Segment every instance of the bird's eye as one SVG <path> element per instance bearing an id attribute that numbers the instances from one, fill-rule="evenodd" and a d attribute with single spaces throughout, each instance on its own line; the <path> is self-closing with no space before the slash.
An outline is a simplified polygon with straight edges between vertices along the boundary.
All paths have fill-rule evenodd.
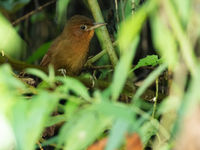
<path id="1" fill-rule="evenodd" d="M 82 25 L 79 27 L 83 30 L 86 30 L 87 28 L 87 26 L 86 25 Z"/>

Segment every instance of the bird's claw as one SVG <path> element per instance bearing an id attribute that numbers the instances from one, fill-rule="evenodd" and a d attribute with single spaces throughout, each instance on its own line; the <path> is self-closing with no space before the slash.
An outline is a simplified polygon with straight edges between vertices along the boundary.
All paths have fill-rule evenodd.
<path id="1" fill-rule="evenodd" d="M 65 71 L 67 70 L 62 68 L 57 70 L 64 76 L 66 76 L 67 71 Z"/>

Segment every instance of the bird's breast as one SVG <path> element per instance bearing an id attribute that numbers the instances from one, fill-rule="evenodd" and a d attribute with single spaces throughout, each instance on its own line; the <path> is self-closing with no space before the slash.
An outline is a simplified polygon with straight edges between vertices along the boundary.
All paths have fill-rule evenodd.
<path id="1" fill-rule="evenodd" d="M 60 43 L 59 50 L 55 55 L 54 57 L 53 64 L 56 70 L 57 69 L 63 68 L 67 70 L 69 76 L 70 75 L 78 74 L 81 70 L 83 66 L 84 65 L 87 58 L 87 54 L 89 49 L 89 44 L 90 43 L 86 44 L 87 43 L 81 44 L 82 42 L 81 41 L 77 43 L 78 42 L 74 42 L 66 41 L 64 43 Z"/>

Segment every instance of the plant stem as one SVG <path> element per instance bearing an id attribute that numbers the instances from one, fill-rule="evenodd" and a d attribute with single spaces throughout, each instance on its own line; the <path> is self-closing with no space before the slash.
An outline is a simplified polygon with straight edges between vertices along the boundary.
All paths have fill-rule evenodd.
<path id="1" fill-rule="evenodd" d="M 86 62 L 85 66 L 90 65 L 95 62 L 99 59 L 106 54 L 106 50 L 105 49 L 103 50 L 93 57 L 91 58 Z"/>
<path id="2" fill-rule="evenodd" d="M 112 65 L 115 66 L 118 60 L 117 56 L 114 49 L 106 27 L 104 26 L 98 29 L 97 30 L 97 35 L 103 48 L 101 49 L 106 49 L 107 52 L 110 58 Z M 88 0 L 88 3 L 92 12 L 94 18 L 96 22 L 104 22 L 104 20 L 98 3 L 97 0 Z"/>
<path id="3" fill-rule="evenodd" d="M 159 80 L 159 76 L 156 80 L 156 94 L 154 103 L 153 108 L 152 118 L 156 117 L 155 116 L 156 109 L 157 105 L 158 93 L 158 86 L 159 86 L 158 82 Z"/>
<path id="4" fill-rule="evenodd" d="M 132 100 L 133 103 L 135 98 L 135 100 L 139 99 L 139 98 L 145 91 L 156 79 L 167 67 L 167 66 L 166 64 L 162 64 L 152 72 L 151 73 L 144 81 L 141 87 L 138 89 L 133 98 L 133 102 Z"/>

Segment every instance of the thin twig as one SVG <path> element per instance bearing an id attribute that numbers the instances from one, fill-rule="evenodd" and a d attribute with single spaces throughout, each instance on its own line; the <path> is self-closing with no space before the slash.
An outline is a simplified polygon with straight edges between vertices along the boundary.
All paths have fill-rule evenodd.
<path id="1" fill-rule="evenodd" d="M 27 19 L 31 16 L 39 11 L 40 11 L 51 4 L 54 4 L 52 3 L 56 2 L 56 0 L 51 0 L 53 1 L 50 1 L 41 6 L 34 10 L 19 18 L 13 22 L 12 23 L 13 27 L 14 26 L 21 22 L 22 21 Z"/>
<path id="2" fill-rule="evenodd" d="M 157 105 L 158 95 L 158 89 L 159 83 L 158 85 L 159 78 L 159 76 L 156 80 L 156 94 L 154 102 L 153 109 L 152 118 L 156 117 L 155 116 L 156 109 Z"/>
<path id="3" fill-rule="evenodd" d="M 89 65 L 87 66 L 86 67 L 86 68 L 95 70 L 102 69 L 110 69 L 114 67 L 111 65 L 107 65 L 99 66 Z"/>
<path id="4" fill-rule="evenodd" d="M 119 17 L 118 8 L 118 4 L 117 0 L 115 0 L 115 4 L 116 16 L 117 22 L 119 25 Z"/>
<path id="5" fill-rule="evenodd" d="M 106 54 L 106 50 L 105 49 L 103 50 L 93 57 L 88 60 L 87 61 L 85 65 L 85 66 L 89 66 L 93 63 L 97 61 L 99 59 Z"/>

